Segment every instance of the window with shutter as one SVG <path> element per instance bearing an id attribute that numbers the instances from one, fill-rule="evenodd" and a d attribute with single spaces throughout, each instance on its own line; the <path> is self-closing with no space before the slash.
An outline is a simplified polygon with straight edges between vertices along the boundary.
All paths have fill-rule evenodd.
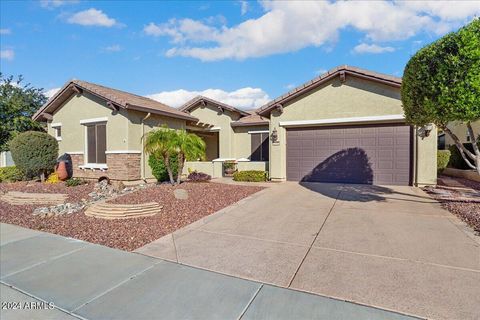
<path id="1" fill-rule="evenodd" d="M 88 163 L 95 164 L 106 164 L 106 123 L 99 123 L 97 124 L 93 124 L 87 125 L 87 155 Z"/>

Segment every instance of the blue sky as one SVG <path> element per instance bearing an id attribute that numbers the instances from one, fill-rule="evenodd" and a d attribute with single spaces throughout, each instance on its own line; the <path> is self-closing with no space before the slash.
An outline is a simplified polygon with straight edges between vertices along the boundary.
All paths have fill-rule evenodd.
<path id="1" fill-rule="evenodd" d="M 170 105 L 177 106 L 199 93 L 245 109 L 257 107 L 335 66 L 346 64 L 394 75 L 401 76 L 405 64 L 415 51 L 450 31 L 455 30 L 480 14 L 480 1 L 449 2 L 439 1 L 424 2 L 420 1 L 306 2 L 236 1 L 228 2 L 80 1 L 47 0 L 43 1 L 0 1 L 0 28 L 1 72 L 7 75 L 23 75 L 27 81 L 51 94 L 69 79 L 76 78 L 152 97 Z"/>

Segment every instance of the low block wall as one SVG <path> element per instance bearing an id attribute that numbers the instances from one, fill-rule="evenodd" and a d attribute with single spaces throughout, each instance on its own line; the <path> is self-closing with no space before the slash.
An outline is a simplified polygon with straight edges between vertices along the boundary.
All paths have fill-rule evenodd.
<path id="1" fill-rule="evenodd" d="M 214 178 L 219 178 L 223 176 L 223 161 L 214 161 L 208 162 L 206 161 L 190 162 L 186 161 L 182 174 L 184 175 L 188 175 L 189 171 L 195 171 L 202 172 L 208 174 Z M 237 171 L 255 170 L 264 171 L 268 171 L 268 162 L 252 161 L 241 161 L 237 163 Z"/>
<path id="2" fill-rule="evenodd" d="M 182 174 L 187 175 L 189 174 L 189 170 L 191 171 L 195 171 L 202 172 L 208 174 L 213 177 L 214 177 L 213 163 L 209 161 L 210 162 L 205 162 L 197 161 L 193 162 L 187 161 L 184 166 Z"/>
<path id="3" fill-rule="evenodd" d="M 237 167 L 238 171 L 256 170 L 259 171 L 268 171 L 268 162 L 260 161 L 243 161 L 237 163 Z"/>
<path id="4" fill-rule="evenodd" d="M 81 169 L 80 166 L 84 164 L 84 154 L 71 154 L 73 165 L 73 176 L 78 178 L 95 179 L 102 177 L 107 177 L 112 180 L 131 181 L 141 179 L 140 164 L 141 158 L 140 154 L 132 154 L 107 154 L 106 157 L 108 169 L 103 171 L 98 169 L 93 170 L 91 169 Z"/>
<path id="5" fill-rule="evenodd" d="M 442 174 L 449 176 L 463 178 L 475 181 L 480 182 L 480 175 L 476 172 L 473 170 L 463 170 L 452 168 L 445 168 L 442 172 Z"/>

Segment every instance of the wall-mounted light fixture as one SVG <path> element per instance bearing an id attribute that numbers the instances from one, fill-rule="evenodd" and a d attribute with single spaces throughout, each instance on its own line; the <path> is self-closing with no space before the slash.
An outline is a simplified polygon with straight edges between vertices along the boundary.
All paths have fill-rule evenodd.
<path id="1" fill-rule="evenodd" d="M 278 140 L 278 133 L 276 128 L 274 128 L 271 134 L 271 139 L 273 143 L 276 143 L 280 142 Z"/>
<path id="2" fill-rule="evenodd" d="M 430 133 L 433 129 L 433 124 L 431 123 L 427 124 L 423 127 L 425 137 L 427 137 L 431 134 Z"/>

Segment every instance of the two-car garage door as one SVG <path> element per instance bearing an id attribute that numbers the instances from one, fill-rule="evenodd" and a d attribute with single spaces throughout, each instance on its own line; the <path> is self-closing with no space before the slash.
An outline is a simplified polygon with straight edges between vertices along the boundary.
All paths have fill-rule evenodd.
<path id="1" fill-rule="evenodd" d="M 287 129 L 287 180 L 296 181 L 348 183 L 358 183 L 388 185 L 411 185 L 411 127 L 403 125 L 363 125 L 357 126 L 302 128 Z"/>

